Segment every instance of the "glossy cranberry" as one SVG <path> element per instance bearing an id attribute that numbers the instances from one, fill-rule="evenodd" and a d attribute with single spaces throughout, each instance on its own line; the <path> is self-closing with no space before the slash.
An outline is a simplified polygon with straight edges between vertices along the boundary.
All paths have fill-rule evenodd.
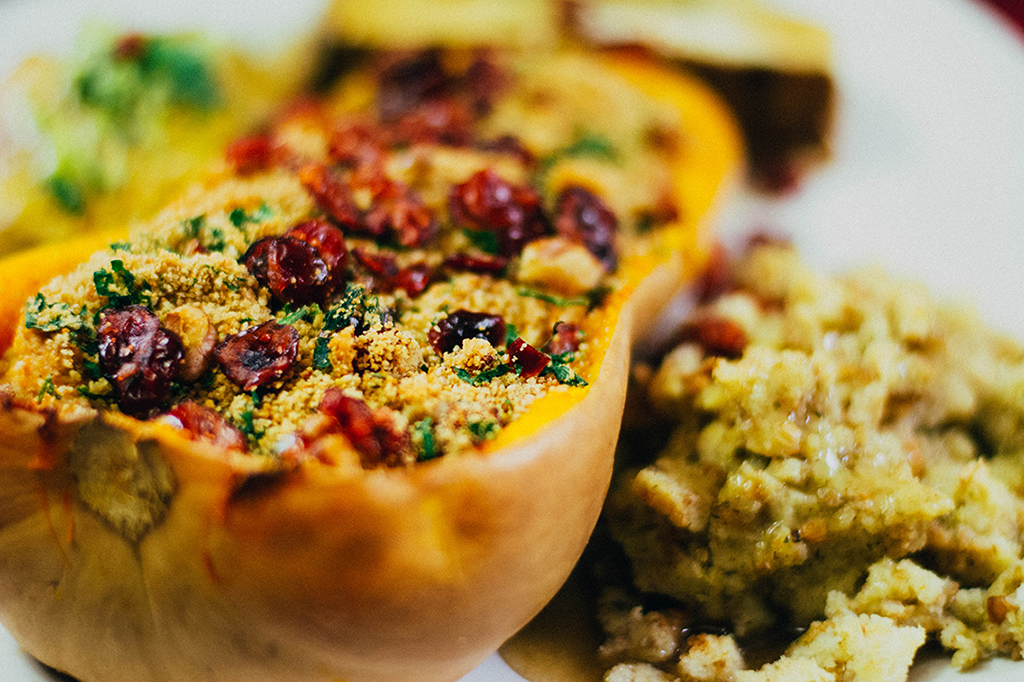
<path id="1" fill-rule="evenodd" d="M 399 198 L 392 202 L 390 209 L 390 225 L 396 239 L 400 245 L 410 248 L 422 246 L 433 239 L 437 231 L 437 225 L 431 210 L 425 206 L 421 200 L 409 190 Z"/>
<path id="2" fill-rule="evenodd" d="M 613 271 L 617 265 L 617 255 L 616 236 L 618 228 L 617 218 L 600 197 L 582 186 L 570 186 L 560 192 L 556 204 L 555 228 L 558 233 L 570 239 L 583 244 L 602 264 L 606 271 Z"/>
<path id="3" fill-rule="evenodd" d="M 552 337 L 543 347 L 543 351 L 554 356 L 562 355 L 566 353 L 575 353 L 579 348 L 582 338 L 582 332 L 575 323 L 557 322 L 554 327 Z"/>
<path id="4" fill-rule="evenodd" d="M 499 276 L 504 272 L 509 263 L 509 258 L 484 254 L 477 254 L 457 253 L 445 257 L 441 267 L 452 272 L 470 272 L 478 274 L 488 274 L 494 276 Z"/>
<path id="5" fill-rule="evenodd" d="M 260 284 L 268 288 L 272 296 L 281 303 L 301 305 L 324 302 L 332 290 L 332 274 L 317 248 L 308 242 L 293 236 L 263 238 L 252 244 L 240 260 Z"/>
<path id="6" fill-rule="evenodd" d="M 251 327 L 223 341 L 215 350 L 215 357 L 227 377 L 246 392 L 278 380 L 289 370 L 297 357 L 299 337 L 298 332 L 291 326 L 269 321 L 260 325 Z"/>
<path id="7" fill-rule="evenodd" d="M 371 252 L 361 248 L 356 248 L 351 251 L 355 261 L 364 268 L 378 288 L 381 283 L 388 281 L 397 276 L 400 270 L 395 257 L 391 254 L 380 252 Z"/>
<path id="8" fill-rule="evenodd" d="M 432 269 L 426 263 L 417 263 L 402 269 L 397 274 L 389 283 L 390 290 L 402 289 L 411 297 L 416 297 L 423 293 L 430 283 L 433 277 Z"/>
<path id="9" fill-rule="evenodd" d="M 226 161 L 238 174 L 245 175 L 267 170 L 275 163 L 278 152 L 273 138 L 268 135 L 253 135 L 240 138 L 229 144 L 226 151 Z"/>
<path id="10" fill-rule="evenodd" d="M 167 414 L 176 420 L 192 439 L 205 441 L 224 448 L 242 450 L 247 450 L 247 441 L 245 437 L 238 429 L 215 410 L 202 406 L 192 401 L 185 401 L 175 406 Z"/>
<path id="11" fill-rule="evenodd" d="M 327 390 L 318 409 L 323 414 L 334 420 L 335 428 L 330 430 L 339 432 L 347 438 L 359 455 L 364 469 L 383 465 L 394 466 L 402 463 L 402 455 L 410 450 L 410 442 L 407 434 L 394 428 L 392 422 L 380 413 L 372 410 L 363 400 L 346 395 L 342 390 L 334 388 Z"/>
<path id="12" fill-rule="evenodd" d="M 395 146 L 418 144 L 443 144 L 451 146 L 467 146 L 472 142 L 473 134 L 474 114 L 469 104 L 454 98 L 440 98 L 421 103 L 411 110 L 403 114 L 393 125 L 391 144 Z"/>
<path id="13" fill-rule="evenodd" d="M 102 374 L 113 386 L 118 405 L 126 414 L 142 418 L 147 417 L 167 398 L 173 381 L 177 376 L 183 352 L 183 344 L 176 334 L 160 326 L 159 318 L 145 306 L 133 305 L 122 309 L 103 311 L 97 330 L 99 367 Z"/>
<path id="14" fill-rule="evenodd" d="M 324 212 L 343 229 L 358 228 L 360 221 L 360 213 L 353 199 L 351 189 L 344 179 L 322 164 L 308 164 L 299 169 L 299 180 Z"/>
<path id="15" fill-rule="evenodd" d="M 519 375 L 524 378 L 537 377 L 550 363 L 550 358 L 546 355 L 518 337 L 508 346 L 508 353 L 517 369 Z"/>
<path id="16" fill-rule="evenodd" d="M 471 311 L 460 309 L 449 314 L 428 331 L 428 339 L 434 349 L 439 353 L 446 353 L 460 346 L 464 340 L 472 338 L 480 338 L 488 340 L 495 348 L 504 342 L 506 331 L 506 325 L 503 318 L 499 315 Z"/>
<path id="17" fill-rule="evenodd" d="M 382 162 L 384 151 L 379 133 L 368 125 L 356 123 L 337 129 L 331 134 L 328 145 L 328 153 L 331 160 L 340 165 L 355 169 L 379 168 Z"/>
<path id="18" fill-rule="evenodd" d="M 342 231 L 325 220 L 311 220 L 299 224 L 289 230 L 284 236 L 298 238 L 313 246 L 317 251 L 327 267 L 334 287 L 338 286 L 344 279 L 344 271 L 348 258 L 348 250 Z"/>
<path id="19" fill-rule="evenodd" d="M 449 197 L 449 207 L 454 221 L 458 226 L 476 230 L 488 230 L 497 236 L 500 255 L 513 256 L 519 253 L 526 243 L 543 235 L 547 229 L 538 194 L 528 186 L 513 185 L 490 169 L 483 169 L 472 176 L 464 183 L 454 186 Z"/>

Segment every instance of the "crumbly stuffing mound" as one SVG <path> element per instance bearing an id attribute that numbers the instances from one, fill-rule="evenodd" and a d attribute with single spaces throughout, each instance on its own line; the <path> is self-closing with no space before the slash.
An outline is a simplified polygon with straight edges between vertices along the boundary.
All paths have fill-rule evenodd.
<path id="1" fill-rule="evenodd" d="M 583 388 L 598 370 L 591 358 L 589 329 L 600 329 L 602 300 L 619 286 L 618 261 L 643 252 L 647 233 L 667 224 L 681 207 L 670 206 L 669 140 L 674 133 L 662 108 L 593 61 L 571 55 L 543 63 L 493 54 L 430 52 L 381 56 L 375 67 L 340 84 L 332 96 L 290 108 L 268 129 L 230 144 L 225 163 L 146 225 L 39 291 L 26 303 L 25 322 L 3 364 L 3 383 L 16 397 L 45 407 L 118 409 L 140 419 L 165 419 L 197 438 L 283 460 L 313 451 L 320 437 L 342 435 L 350 441 L 365 466 L 400 465 L 479 448 L 546 394 Z M 582 83 L 601 90 L 610 107 L 576 96 Z"/>
<path id="2" fill-rule="evenodd" d="M 632 583 L 602 602 L 606 662 L 654 667 L 669 680 L 700 679 L 689 671 L 694 644 L 665 623 L 681 617 L 688 628 L 727 626 L 744 647 L 777 632 L 808 627 L 780 659 L 750 671 L 741 664 L 713 679 L 758 680 L 904 680 L 915 652 L 928 635 L 953 652 L 953 665 L 961 670 L 996 654 L 1020 659 L 1024 638 L 1024 348 L 985 326 L 967 310 L 936 305 L 922 288 L 869 268 L 842 276 L 824 276 L 809 269 L 789 244 L 758 238 L 736 261 L 716 260 L 699 288 L 698 304 L 656 370 L 640 370 L 652 405 L 674 426 L 664 448 L 653 457 L 632 453 L 636 466 L 620 473 L 605 512 L 611 534 L 627 555 Z M 652 672 L 626 676 L 621 665 L 605 679 L 637 682 Z"/>

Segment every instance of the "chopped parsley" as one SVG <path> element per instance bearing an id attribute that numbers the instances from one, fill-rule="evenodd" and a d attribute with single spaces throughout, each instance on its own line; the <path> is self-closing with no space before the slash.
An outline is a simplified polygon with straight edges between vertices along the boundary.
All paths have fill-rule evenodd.
<path id="1" fill-rule="evenodd" d="M 281 312 L 285 315 L 278 320 L 280 324 L 292 325 L 310 316 L 315 316 L 319 308 L 313 304 L 301 307 L 292 312 L 287 304 Z"/>
<path id="2" fill-rule="evenodd" d="M 478 443 L 496 438 L 500 428 L 499 424 L 495 421 L 491 420 L 482 420 L 480 421 L 472 421 L 468 422 L 467 427 L 475 443 Z"/>
<path id="3" fill-rule="evenodd" d="M 434 430 L 432 418 L 428 417 L 413 424 L 410 429 L 414 443 L 418 443 L 420 451 L 416 461 L 424 461 L 436 458 L 442 453 L 437 446 Z"/>
<path id="4" fill-rule="evenodd" d="M 50 395 L 59 399 L 59 395 L 57 391 L 51 375 L 49 375 L 42 383 L 37 396 L 37 402 L 41 402 L 45 395 Z"/>
<path id="5" fill-rule="evenodd" d="M 330 360 L 329 335 L 321 335 L 316 340 L 314 347 L 313 358 L 312 362 L 314 369 L 330 374 L 334 369 Z"/>
<path id="6" fill-rule="evenodd" d="M 514 371 L 513 367 L 507 363 L 501 363 L 490 369 L 485 370 L 474 376 L 462 368 L 455 368 L 454 372 L 459 379 L 465 382 L 475 386 L 481 385 Z"/>
<path id="7" fill-rule="evenodd" d="M 56 173 L 49 178 L 47 185 L 48 190 L 60 206 L 66 211 L 74 215 L 82 215 L 85 211 L 85 198 L 83 190 L 77 182 L 63 174 Z"/>
<path id="8" fill-rule="evenodd" d="M 230 222 L 238 229 L 244 229 L 246 225 L 262 223 L 271 217 L 272 211 L 265 203 L 251 213 L 247 212 L 241 208 L 235 208 L 230 212 L 229 217 Z"/>
<path id="9" fill-rule="evenodd" d="M 388 311 L 380 306 L 377 296 L 369 294 L 363 286 L 350 282 L 346 286 L 346 290 L 340 301 L 325 312 L 324 323 L 324 330 L 335 331 L 351 326 L 359 328 L 367 328 L 378 322 L 386 327 L 390 320 L 390 315 Z"/>
<path id="10" fill-rule="evenodd" d="M 560 307 L 583 306 L 590 306 L 591 302 L 590 298 L 585 296 L 571 297 L 562 297 L 526 287 L 517 287 L 517 294 L 524 297 L 534 298 Z"/>
<path id="11" fill-rule="evenodd" d="M 472 244 L 479 250 L 491 255 L 497 255 L 499 252 L 499 245 L 496 233 L 485 230 L 474 230 L 466 228 L 462 230 L 463 233 Z"/>
<path id="12" fill-rule="evenodd" d="M 77 311 L 62 302 L 49 302 L 40 292 L 25 303 L 25 328 L 34 329 L 44 332 L 53 332 L 63 329 L 78 330 L 87 324 L 87 316 L 85 304 Z"/>
<path id="13" fill-rule="evenodd" d="M 108 298 L 108 307 L 121 308 L 134 304 L 147 305 L 151 302 L 147 293 L 147 285 L 137 283 L 135 277 L 124 265 L 123 261 L 116 259 L 110 261 L 110 269 L 101 268 L 93 273 L 93 281 L 98 294 Z"/>

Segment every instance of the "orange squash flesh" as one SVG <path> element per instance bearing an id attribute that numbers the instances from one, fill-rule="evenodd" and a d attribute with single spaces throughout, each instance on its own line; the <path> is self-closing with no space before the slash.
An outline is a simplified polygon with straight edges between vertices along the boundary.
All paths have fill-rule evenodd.
<path id="1" fill-rule="evenodd" d="M 133 680 L 423 682 L 455 680 L 472 669 L 542 608 L 569 575 L 597 520 L 610 478 L 633 341 L 703 257 L 700 239 L 723 189 L 739 176 L 742 154 L 738 132 L 724 107 L 700 84 L 638 60 L 614 63 L 613 68 L 655 97 L 677 105 L 688 140 L 675 168 L 681 217 L 651 255 L 622 262 L 623 291 L 613 295 L 587 332 L 598 352 L 587 372 L 590 386 L 544 397 L 480 453 L 440 458 L 405 469 L 362 470 L 308 460 L 287 473 L 267 473 L 264 461 L 184 438 L 169 425 L 87 410 L 56 415 L 0 397 L 0 619 L 29 654 L 84 681 Z M 175 485 L 166 515 L 137 542 L 126 539 L 84 505 L 68 462 L 87 447 L 116 451 L 145 474 L 166 465 Z M 114 237 L 108 234 L 14 257 L 0 264 L 0 349 L 7 349 L 27 298 L 49 277 L 64 272 Z"/>

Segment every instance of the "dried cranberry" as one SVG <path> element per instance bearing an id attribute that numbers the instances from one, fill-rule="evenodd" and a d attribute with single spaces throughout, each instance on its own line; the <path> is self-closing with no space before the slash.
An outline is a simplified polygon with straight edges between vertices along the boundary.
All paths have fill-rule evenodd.
<path id="1" fill-rule="evenodd" d="M 410 442 L 407 434 L 394 428 L 392 422 L 380 412 L 373 411 L 363 400 L 349 396 L 339 389 L 333 388 L 327 390 L 318 409 L 321 413 L 330 417 L 336 422 L 337 428 L 351 443 L 359 455 L 364 469 L 382 465 L 394 466 L 402 463 L 402 455 L 410 451 Z"/>
<path id="2" fill-rule="evenodd" d="M 168 415 L 178 421 L 183 429 L 189 433 L 191 438 L 206 441 L 223 448 L 243 450 L 247 449 L 247 442 L 245 437 L 239 430 L 216 411 L 198 404 L 192 401 L 186 401 L 177 405 L 169 411 Z"/>
<path id="3" fill-rule="evenodd" d="M 335 130 L 330 137 L 328 147 L 328 153 L 331 160 L 338 164 L 355 169 L 379 168 L 382 162 L 384 151 L 381 141 L 377 132 L 369 126 L 357 123 Z"/>
<path id="4" fill-rule="evenodd" d="M 537 159 L 535 155 L 525 147 L 520 139 L 511 135 L 503 135 L 497 138 L 480 142 L 475 146 L 482 151 L 510 155 L 517 159 L 522 165 L 531 168 L 537 165 Z"/>
<path id="5" fill-rule="evenodd" d="M 403 289 L 411 296 L 416 297 L 425 290 L 433 277 L 433 271 L 426 263 L 418 263 L 400 269 L 394 256 L 384 253 L 373 253 L 357 248 L 352 251 L 354 258 L 365 270 L 369 277 L 368 287 L 376 291 L 391 292 L 397 289 Z"/>
<path id="6" fill-rule="evenodd" d="M 298 333 L 291 325 L 281 325 L 271 320 L 260 325 L 251 327 L 227 339 L 216 347 L 215 356 L 226 376 L 246 392 L 273 382 L 283 376 L 290 368 L 297 357 L 299 337 Z"/>
<path id="7" fill-rule="evenodd" d="M 503 273 L 509 262 L 508 258 L 483 254 L 476 254 L 458 253 L 446 256 L 441 266 L 450 271 L 459 272 L 471 272 L 479 274 L 486 274 L 497 276 Z"/>
<path id="8" fill-rule="evenodd" d="M 423 204 L 419 197 L 403 184 L 395 182 L 381 176 L 372 182 L 373 204 L 363 217 L 359 230 L 377 239 L 392 233 L 398 243 L 407 247 L 416 247 L 424 245 L 436 235 L 437 225 L 431 210 Z"/>
<path id="9" fill-rule="evenodd" d="M 397 261 L 394 256 L 386 253 L 373 253 L 360 248 L 356 248 L 351 252 L 357 263 L 363 267 L 370 275 L 374 282 L 385 282 L 397 276 L 399 272 Z"/>
<path id="10" fill-rule="evenodd" d="M 470 229 L 492 231 L 497 237 L 501 255 L 512 256 L 518 254 L 526 243 L 543 235 L 547 230 L 546 222 L 541 208 L 539 195 L 530 187 L 513 185 L 489 168 L 477 172 L 464 183 L 454 186 L 449 198 L 449 207 L 454 221 L 459 225 Z"/>
<path id="11" fill-rule="evenodd" d="M 278 154 L 275 142 L 269 135 L 253 135 L 240 138 L 229 144 L 226 151 L 226 161 L 238 174 L 245 175 L 265 170 L 271 167 L 274 163 Z"/>
<path id="12" fill-rule="evenodd" d="M 517 367 L 519 376 L 526 378 L 538 376 L 550 362 L 550 358 L 546 355 L 518 337 L 508 346 L 508 352 L 513 362 Z"/>
<path id="13" fill-rule="evenodd" d="M 428 331 L 428 340 L 436 351 L 443 354 L 460 346 L 464 340 L 472 338 L 480 338 L 488 340 L 495 347 L 504 342 L 506 331 L 506 325 L 502 316 L 498 315 L 460 309 L 451 313 L 441 320 Z"/>
<path id="14" fill-rule="evenodd" d="M 359 227 L 360 219 L 360 214 L 352 196 L 351 189 L 345 181 L 322 164 L 315 164 L 304 165 L 299 171 L 299 180 L 316 202 L 319 207 L 333 220 L 344 229 Z"/>
<path id="15" fill-rule="evenodd" d="M 311 220 L 299 224 L 289 230 L 284 236 L 297 238 L 312 245 L 317 251 L 327 267 L 334 287 L 338 286 L 343 280 L 348 257 L 348 251 L 342 231 L 324 220 Z"/>
<path id="16" fill-rule="evenodd" d="M 390 218 L 391 227 L 399 244 L 403 246 L 413 248 L 421 246 L 430 241 L 436 234 L 437 226 L 432 213 L 410 190 L 400 198 L 394 201 L 391 207 Z"/>
<path id="17" fill-rule="evenodd" d="M 316 247 L 306 241 L 293 236 L 263 238 L 253 243 L 242 257 L 242 262 L 257 281 L 268 288 L 274 298 L 283 303 L 302 305 L 323 302 L 332 291 L 331 272 Z"/>
<path id="18" fill-rule="evenodd" d="M 558 233 L 568 238 L 583 244 L 602 264 L 607 271 L 613 271 L 617 264 L 616 236 L 618 228 L 618 222 L 616 216 L 605 204 L 602 199 L 584 187 L 571 185 L 560 192 L 556 204 L 555 228 Z"/>
<path id="19" fill-rule="evenodd" d="M 712 249 L 702 271 L 696 280 L 694 285 L 696 300 L 701 303 L 707 303 L 713 301 L 734 288 L 735 284 L 728 250 L 721 243 L 716 243 Z"/>
<path id="20" fill-rule="evenodd" d="M 709 355 L 733 359 L 740 358 L 747 343 L 747 337 L 743 328 L 729 319 L 718 317 L 709 316 L 698 319 L 683 326 L 675 337 L 676 342 L 685 341 L 696 342 Z"/>
<path id="21" fill-rule="evenodd" d="M 465 89 L 470 97 L 476 114 L 485 115 L 491 110 L 493 101 L 508 82 L 508 77 L 504 70 L 493 61 L 493 52 L 482 50 L 477 53 L 474 60 L 465 73 L 464 79 Z"/>
<path id="22" fill-rule="evenodd" d="M 183 352 L 182 342 L 176 334 L 160 326 L 159 318 L 146 307 L 139 305 L 132 305 L 122 309 L 103 311 L 97 331 L 100 373 L 113 384 L 118 405 L 126 414 L 145 418 L 165 400 L 177 375 Z"/>
<path id="23" fill-rule="evenodd" d="M 575 353 L 579 348 L 582 338 L 582 332 L 575 323 L 557 322 L 554 327 L 552 337 L 543 347 L 543 351 L 553 356 L 562 355 L 566 353 Z"/>
<path id="24" fill-rule="evenodd" d="M 389 283 L 390 290 L 403 289 L 409 296 L 414 297 L 419 296 L 429 285 L 433 275 L 431 268 L 426 263 L 417 263 L 402 269 Z"/>
<path id="25" fill-rule="evenodd" d="M 396 146 L 416 144 L 443 144 L 453 146 L 468 146 L 472 140 L 474 117 L 469 105 L 452 98 L 445 98 L 423 102 L 413 109 L 405 113 L 393 124 L 391 144 Z"/>
<path id="26" fill-rule="evenodd" d="M 407 55 L 385 66 L 380 73 L 378 80 L 378 115 L 382 121 L 389 122 L 410 111 L 424 102 L 442 95 L 448 86 L 448 78 L 442 63 L 440 51 L 433 49 Z"/>

